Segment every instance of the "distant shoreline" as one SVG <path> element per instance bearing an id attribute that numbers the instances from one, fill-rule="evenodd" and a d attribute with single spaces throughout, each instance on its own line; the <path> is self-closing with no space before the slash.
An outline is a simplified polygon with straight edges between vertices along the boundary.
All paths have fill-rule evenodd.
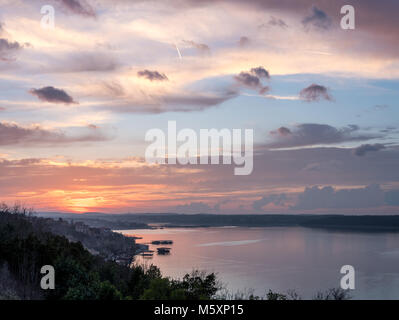
<path id="1" fill-rule="evenodd" d="M 359 231 L 368 232 L 399 232 L 399 215 L 387 215 L 383 216 L 371 215 L 356 216 L 352 215 L 288 215 L 284 214 L 246 215 L 227 215 L 205 214 L 105 214 L 101 213 L 79 214 L 47 213 L 39 213 L 36 215 L 45 217 L 58 218 L 62 218 L 68 220 L 81 221 L 93 227 L 106 227 L 115 230 L 142 229 L 175 228 L 237 227 L 299 227 L 335 230 Z"/>

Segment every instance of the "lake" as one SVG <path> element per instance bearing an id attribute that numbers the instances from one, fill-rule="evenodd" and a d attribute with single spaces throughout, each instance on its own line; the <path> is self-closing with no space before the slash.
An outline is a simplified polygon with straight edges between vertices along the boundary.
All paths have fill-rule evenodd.
<path id="1" fill-rule="evenodd" d="M 139 263 L 152 264 L 158 266 L 164 275 L 174 278 L 180 277 L 195 268 L 218 273 L 219 278 L 231 292 L 253 289 L 256 294 L 262 295 L 269 290 L 285 293 L 289 290 L 295 290 L 304 298 L 311 298 L 317 291 L 340 286 L 340 270 L 343 265 L 352 265 L 355 269 L 355 290 L 351 290 L 351 296 L 355 299 L 399 299 L 399 233 L 374 233 L 343 231 L 328 231 L 320 229 L 293 227 L 251 228 L 239 227 L 179 228 L 122 230 L 117 231 L 126 235 L 144 237 L 136 243 L 148 243 L 154 240 L 173 240 L 170 255 L 159 255 L 155 252 L 153 258 L 137 256 L 135 260 Z M 150 245 L 150 249 L 156 250 L 158 246 Z"/>

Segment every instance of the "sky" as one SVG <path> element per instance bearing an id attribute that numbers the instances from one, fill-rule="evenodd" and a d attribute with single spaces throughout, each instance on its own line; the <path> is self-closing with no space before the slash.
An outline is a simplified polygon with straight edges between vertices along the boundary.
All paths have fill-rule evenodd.
<path id="1" fill-rule="evenodd" d="M 395 0 L 330 1 L 222 0 L 130 0 L 0 0 L 0 200 L 10 204 L 17 202 L 41 211 L 127 213 L 158 212 L 239 214 L 288 213 L 399 214 L 399 18 L 399 2 Z M 178 129 L 254 129 L 254 162 L 252 174 L 245 176 L 234 176 L 234 165 L 167 165 L 146 163 L 146 131 L 155 128 L 167 130 L 168 121 L 176 121 Z M 355 29 L 341 29 L 341 7 L 348 4 L 355 8 Z M 41 9 L 44 5 L 54 8 L 54 26 L 42 25 L 49 12 Z"/>

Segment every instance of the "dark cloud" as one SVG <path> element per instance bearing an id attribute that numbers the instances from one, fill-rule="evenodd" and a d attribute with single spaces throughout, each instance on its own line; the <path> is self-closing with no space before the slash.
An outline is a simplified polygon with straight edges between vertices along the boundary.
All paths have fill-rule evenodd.
<path id="1" fill-rule="evenodd" d="M 337 190 L 330 186 L 320 187 L 316 186 L 305 189 L 303 193 L 299 194 L 297 202 L 292 208 L 293 209 L 301 210 L 326 209 L 354 209 L 378 207 L 385 204 L 385 194 L 378 184 L 374 184 L 361 188 L 347 189 Z"/>
<path id="2" fill-rule="evenodd" d="M 99 127 L 97 125 L 93 124 L 88 124 L 88 128 L 93 129 L 98 129 Z"/>
<path id="3" fill-rule="evenodd" d="M 66 58 L 65 56 L 65 61 L 61 61 L 61 63 L 65 64 L 65 70 L 63 71 L 70 72 L 95 72 L 97 71 L 102 72 L 113 71 L 117 69 L 118 65 L 117 61 L 107 52 L 81 52 L 69 54 Z M 61 68 L 64 68 L 62 65 Z"/>
<path id="4" fill-rule="evenodd" d="M 389 126 L 384 129 L 381 129 L 380 132 L 383 133 L 399 133 L 399 131 L 397 127 L 393 127 Z"/>
<path id="5" fill-rule="evenodd" d="M 0 60 L 6 61 L 11 60 L 14 58 L 14 54 L 18 51 L 22 49 L 24 47 L 20 43 L 15 41 L 13 42 L 5 38 L 0 38 Z M 0 24 L 0 34 L 6 33 L 5 32 L 4 25 L 1 21 Z M 25 44 L 28 45 L 30 44 Z"/>
<path id="6" fill-rule="evenodd" d="M 112 96 L 115 97 L 119 97 L 124 95 L 125 94 L 125 90 L 122 85 L 118 82 L 114 81 L 109 81 L 111 82 L 103 82 L 102 85 L 105 90 Z"/>
<path id="7" fill-rule="evenodd" d="M 273 16 L 271 16 L 269 22 L 268 20 L 268 25 L 271 26 L 277 26 L 281 28 L 287 28 L 288 26 L 285 22 L 285 21 L 279 18 L 277 18 Z"/>
<path id="8" fill-rule="evenodd" d="M 235 75 L 235 80 L 246 86 L 250 88 L 257 88 L 260 86 L 261 82 L 259 78 L 255 75 L 252 74 L 248 72 L 240 72 L 240 74 L 236 76 Z"/>
<path id="9" fill-rule="evenodd" d="M 248 88 L 259 91 L 259 93 L 263 94 L 269 91 L 269 87 L 263 85 L 261 80 L 262 78 L 267 79 L 271 78 L 269 73 L 264 67 L 260 66 L 259 67 L 253 68 L 249 71 L 244 71 L 234 77 L 235 80 L 242 85 Z"/>
<path id="10" fill-rule="evenodd" d="M 13 55 L 18 51 L 23 48 L 23 46 L 17 42 L 10 42 L 9 40 L 2 38 L 0 38 L 0 60 L 7 61 L 13 59 Z"/>
<path id="11" fill-rule="evenodd" d="M 260 67 L 252 68 L 250 72 L 260 78 L 263 78 L 270 79 L 270 75 L 268 71 L 264 68 L 261 65 Z"/>
<path id="12" fill-rule="evenodd" d="M 109 139 L 95 128 L 88 128 L 91 130 L 85 134 L 82 134 L 74 136 L 68 136 L 62 132 L 43 129 L 39 126 L 31 127 L 22 127 L 16 124 L 4 122 L 0 122 L 0 145 L 4 146 L 7 145 L 15 145 L 34 146 L 43 145 L 64 144 L 76 142 L 84 142 L 103 141 Z"/>
<path id="13" fill-rule="evenodd" d="M 308 87 L 305 88 L 300 91 L 299 96 L 302 99 L 309 102 L 316 101 L 323 99 L 330 101 L 333 101 L 328 89 L 324 86 L 316 84 L 313 84 Z"/>
<path id="14" fill-rule="evenodd" d="M 351 125 L 338 129 L 329 125 L 308 123 L 309 124 L 299 124 L 291 130 L 284 127 L 278 129 L 270 132 L 274 139 L 272 143 L 268 144 L 268 147 L 273 148 L 284 148 L 316 145 L 321 144 L 330 144 L 353 141 L 362 141 L 380 137 L 375 135 L 368 135 L 359 133 L 359 127 L 355 125 Z"/>
<path id="15" fill-rule="evenodd" d="M 167 76 L 164 74 L 159 73 L 158 71 L 142 70 L 143 71 L 138 71 L 137 74 L 139 77 L 143 77 L 151 81 L 163 81 L 168 80 Z"/>
<path id="16" fill-rule="evenodd" d="M 230 91 L 217 94 L 200 94 L 196 93 L 183 95 L 169 95 L 160 97 L 161 103 L 167 107 L 163 112 L 170 111 L 181 111 L 185 112 L 202 110 L 219 104 L 224 102 L 237 96 L 237 93 L 234 91 Z"/>
<path id="17" fill-rule="evenodd" d="M 108 72 L 116 70 L 121 65 L 110 50 L 105 50 L 99 49 L 97 50 L 79 50 L 75 52 L 68 52 L 57 55 L 48 55 L 45 59 L 46 64 L 38 64 L 37 68 L 38 72 L 45 73 L 51 73 L 55 72 L 59 73 L 98 72 Z"/>
<path id="18" fill-rule="evenodd" d="M 309 27 L 311 25 L 317 28 L 326 30 L 327 29 L 331 26 L 332 21 L 331 20 L 325 12 L 313 5 L 311 14 L 305 17 L 302 21 L 302 23 L 305 27 Z"/>
<path id="19" fill-rule="evenodd" d="M 84 0 L 56 0 L 59 2 L 69 11 L 75 14 L 91 17 L 95 17 L 97 15 L 96 14 L 93 8 Z"/>
<path id="20" fill-rule="evenodd" d="M 261 95 L 265 94 L 270 91 L 270 87 L 269 86 L 265 86 L 261 88 L 260 88 L 259 92 Z"/>
<path id="21" fill-rule="evenodd" d="M 306 172 L 318 173 L 329 170 L 330 169 L 334 169 L 338 170 L 342 166 L 343 162 L 339 160 L 331 159 L 331 160 L 320 162 L 311 162 L 301 169 L 301 171 Z"/>
<path id="22" fill-rule="evenodd" d="M 239 45 L 240 47 L 244 47 L 250 44 L 250 42 L 251 42 L 249 38 L 245 36 L 242 36 L 239 41 Z"/>
<path id="23" fill-rule="evenodd" d="M 189 46 L 190 47 L 197 49 L 199 53 L 205 55 L 209 55 L 210 53 L 210 49 L 208 45 L 202 43 L 198 43 L 190 40 L 183 40 L 183 43 Z"/>
<path id="24" fill-rule="evenodd" d="M 273 195 L 264 196 L 260 199 L 253 202 L 253 209 L 255 209 L 257 211 L 261 211 L 263 207 L 271 203 L 275 205 L 280 206 L 284 205 L 287 199 L 286 195 L 284 194 L 271 194 Z"/>
<path id="25" fill-rule="evenodd" d="M 49 87 L 45 87 L 38 89 L 31 89 L 29 92 L 34 95 L 38 97 L 40 100 L 53 103 L 60 103 L 69 104 L 76 103 L 71 96 L 67 94 L 64 90 L 55 88 L 51 86 L 47 86 Z"/>
<path id="26" fill-rule="evenodd" d="M 399 148 L 392 147 L 383 152 L 378 152 L 372 157 L 354 157 L 350 148 L 318 147 L 303 149 L 277 150 L 269 150 L 261 151 L 255 147 L 254 160 L 254 174 L 236 180 L 233 174 L 233 169 L 229 166 L 210 166 L 206 168 L 206 178 L 197 185 L 197 189 L 204 188 L 209 192 L 213 191 L 218 193 L 222 192 L 243 191 L 245 195 L 251 202 L 251 209 L 254 200 L 258 200 L 267 195 L 285 193 L 280 191 L 274 191 L 276 187 L 289 190 L 305 190 L 304 186 L 346 186 L 351 189 L 355 186 L 365 186 L 375 183 L 389 186 L 399 180 Z M 294 198 L 286 192 L 288 198 L 286 203 L 295 204 Z M 198 172 L 193 175 L 200 180 L 204 176 L 205 172 Z M 187 168 L 196 169 L 197 165 L 192 165 Z M 266 194 L 263 189 L 274 190 Z"/>
<path id="27" fill-rule="evenodd" d="M 275 135 L 287 136 L 291 134 L 292 134 L 291 130 L 285 127 L 281 127 L 276 130 L 270 132 L 270 134 Z"/>
<path id="28" fill-rule="evenodd" d="M 206 166 L 197 173 L 198 165 L 177 166 L 177 168 L 193 169 L 194 173 L 184 172 L 175 175 L 172 182 L 169 175 L 162 174 L 153 178 L 158 180 L 153 183 L 172 183 L 183 191 L 188 188 L 194 188 L 188 202 L 195 201 L 209 202 L 200 190 L 207 190 L 207 194 L 214 192 L 228 194 L 232 192 L 240 192 L 240 198 L 230 199 L 240 204 L 241 199 L 247 198 L 252 209 L 253 200 L 258 200 L 267 195 L 285 193 L 280 191 L 274 191 L 267 193 L 261 190 L 275 190 L 276 186 L 282 189 L 292 190 L 294 189 L 304 191 L 304 186 L 325 185 L 337 186 L 363 186 L 375 183 L 390 185 L 395 181 L 399 181 L 399 149 L 389 148 L 385 152 L 377 153 L 372 157 L 354 157 L 351 149 L 341 148 L 308 148 L 310 149 L 282 150 L 268 150 L 263 153 L 255 152 L 254 157 L 254 174 L 238 179 L 233 175 L 233 168 L 229 166 Z M 310 171 L 301 170 L 312 163 L 319 164 L 318 170 Z M 293 204 L 294 197 L 287 193 L 287 203 Z M 189 182 L 196 180 L 195 188 Z M 149 175 L 154 176 L 149 168 Z M 229 204 L 225 209 L 233 207 Z M 166 170 L 174 166 L 167 166 Z"/>
<path id="29" fill-rule="evenodd" d="M 358 156 L 364 156 L 366 153 L 371 152 L 379 151 L 386 148 L 385 145 L 378 143 L 376 144 L 364 144 L 354 149 L 354 154 Z"/>
<path id="30" fill-rule="evenodd" d="M 121 100 L 119 104 L 118 100 L 113 106 L 105 106 L 104 109 L 120 112 L 134 113 L 157 114 L 167 112 L 192 112 L 204 110 L 222 103 L 237 96 L 237 91 L 230 91 L 210 93 L 203 93 L 188 91 L 184 93 L 178 94 L 152 95 L 149 100 Z"/>

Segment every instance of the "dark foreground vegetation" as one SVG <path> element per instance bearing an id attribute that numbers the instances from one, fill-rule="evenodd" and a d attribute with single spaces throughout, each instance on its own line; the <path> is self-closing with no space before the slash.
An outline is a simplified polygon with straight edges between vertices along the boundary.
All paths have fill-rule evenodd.
<path id="1" fill-rule="evenodd" d="M 154 266 L 145 267 L 137 265 L 127 266 L 108 259 L 100 254 L 91 254 L 80 241 L 76 242 L 68 240 L 66 236 L 53 233 L 56 228 L 45 219 L 32 216 L 32 212 L 18 206 L 12 208 L 2 205 L 0 209 L 0 299 L 37 299 L 58 300 L 62 299 L 73 300 L 119 300 L 142 299 L 188 299 L 192 300 L 205 299 L 261 299 L 276 300 L 299 299 L 298 295 L 294 293 L 286 295 L 275 293 L 270 291 L 263 297 L 256 296 L 250 293 L 244 293 L 231 294 L 223 290 L 214 273 L 207 274 L 199 271 L 194 271 L 190 274 L 186 274 L 182 279 L 176 280 L 161 276 L 160 270 Z M 40 270 L 43 265 L 52 265 L 56 271 L 54 290 L 41 290 L 40 285 L 41 275 Z M 345 291 L 333 289 L 323 293 L 316 294 L 315 299 L 344 299 L 348 298 Z M 58 228 L 65 222 L 61 220 L 53 223 L 59 224 Z"/>

